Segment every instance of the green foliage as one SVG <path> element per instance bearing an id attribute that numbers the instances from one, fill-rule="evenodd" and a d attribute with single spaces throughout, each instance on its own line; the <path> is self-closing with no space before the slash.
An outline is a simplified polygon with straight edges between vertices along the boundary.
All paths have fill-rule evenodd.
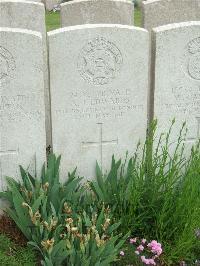
<path id="1" fill-rule="evenodd" d="M 181 129 L 177 144 L 174 150 L 171 149 L 171 142 L 170 137 L 173 124 L 166 136 L 161 134 L 160 139 L 155 135 L 156 131 L 156 122 L 154 122 L 150 130 L 144 147 L 139 147 L 134 157 L 129 160 L 127 167 L 119 161 L 115 162 L 113 157 L 111 169 L 108 175 L 103 176 L 97 165 L 97 180 L 91 182 L 90 187 L 95 195 L 97 206 L 104 202 L 106 206 L 109 205 L 116 219 L 121 221 L 120 231 L 125 232 L 130 229 L 133 236 L 137 236 L 144 237 L 148 239 L 155 239 L 162 243 L 165 249 L 163 260 L 167 266 L 179 261 L 185 260 L 190 262 L 195 259 L 200 255 L 200 246 L 195 234 L 195 230 L 200 227 L 200 153 L 199 144 L 191 150 L 191 155 L 187 159 L 184 145 L 185 131 L 185 124 Z"/>
<path id="2" fill-rule="evenodd" d="M 124 253 L 125 251 L 125 256 L 121 257 L 122 258 L 118 261 L 113 263 L 113 265 L 122 266 L 132 265 L 137 266 L 144 266 L 142 265 L 137 262 L 137 257 L 133 254 L 135 254 L 134 246 L 127 243 L 126 243 L 123 248 Z"/>
<path id="3" fill-rule="evenodd" d="M 100 265 L 108 265 L 112 262 L 117 260 L 119 250 L 123 245 L 128 235 L 127 235 L 122 239 L 120 241 L 121 235 L 115 235 L 114 232 L 118 227 L 120 223 L 111 225 L 111 220 L 107 209 L 103 208 L 100 214 L 98 216 L 94 211 L 91 218 L 84 211 L 79 214 L 75 213 L 66 216 L 70 216 L 69 218 L 65 218 L 65 223 L 61 225 L 59 232 L 62 239 L 57 246 L 48 249 L 47 241 L 42 242 L 44 246 L 48 251 L 48 256 L 45 256 L 45 260 L 44 265 L 61 265 L 57 262 L 60 262 L 64 261 L 66 265 L 75 265 L 79 266 L 83 265 L 87 266 Z M 58 252 L 58 248 L 62 248 L 62 252 Z"/>
<path id="4" fill-rule="evenodd" d="M 93 199 L 93 204 L 99 208 L 104 204 L 107 206 L 111 206 L 112 211 L 113 215 L 117 221 L 121 221 L 123 227 L 129 217 L 130 201 L 129 202 L 130 197 L 131 181 L 131 176 L 130 172 L 132 168 L 132 160 L 130 160 L 127 168 L 125 172 L 126 161 L 123 165 L 120 160 L 116 162 L 114 157 L 112 157 L 111 170 L 107 175 L 103 175 L 99 166 L 97 162 L 96 169 L 96 180 L 89 182 L 90 189 L 92 190 L 95 196 Z M 123 231 L 125 234 L 129 229 L 126 225 Z"/>
<path id="5" fill-rule="evenodd" d="M 21 167 L 20 167 L 22 179 L 22 184 L 18 183 L 14 179 L 7 177 L 7 182 L 9 189 L 8 191 L 0 193 L 0 195 L 9 201 L 11 206 L 7 211 L 10 216 L 15 222 L 28 240 L 32 239 L 37 243 L 41 243 L 41 239 L 51 237 L 51 232 L 45 229 L 45 225 L 42 225 L 38 228 L 37 226 L 42 217 L 43 221 L 49 223 L 57 222 L 61 219 L 62 207 L 65 201 L 71 202 L 75 205 L 78 206 L 80 198 L 82 192 L 82 188 L 79 189 L 81 178 L 76 178 L 75 173 L 69 174 L 67 182 L 61 184 L 59 180 L 59 171 L 60 157 L 57 158 L 53 155 L 49 157 L 47 170 L 45 170 L 45 165 L 42 170 L 42 175 L 40 179 L 34 178 Z"/>
<path id="6" fill-rule="evenodd" d="M 4 235 L 0 234 L 0 265 L 9 266 L 33 266 L 37 265 L 36 262 L 36 257 L 32 250 L 29 248 L 23 248 L 16 245 L 8 238 Z"/>
<path id="7" fill-rule="evenodd" d="M 131 213 L 133 220 L 132 228 L 134 228 L 134 233 L 139 233 L 147 238 L 152 239 L 156 238 L 165 248 L 165 254 L 164 259 L 168 266 L 183 259 L 190 262 L 200 254 L 193 251 L 200 245 L 195 235 L 195 231 L 200 225 L 200 153 L 199 144 L 195 147 L 193 147 L 189 158 L 186 157 L 185 145 L 184 143 L 186 131 L 185 125 L 181 128 L 177 144 L 173 151 L 171 148 L 171 141 L 170 136 L 173 129 L 173 121 L 172 126 L 166 135 L 161 135 L 160 140 L 156 143 L 155 138 L 156 123 L 153 125 L 145 146 L 143 159 L 139 167 L 134 170 L 133 180 L 137 181 L 133 184 L 131 193 L 132 197 L 130 201 L 132 206 Z M 135 198 L 134 194 L 138 195 Z"/>
<path id="8" fill-rule="evenodd" d="M 167 135 L 156 136 L 156 122 L 154 122 L 148 133 L 144 146 L 139 145 L 133 157 L 123 162 L 112 157 L 111 169 L 107 174 L 103 174 L 98 164 L 96 166 L 96 179 L 82 184 L 82 178 L 76 177 L 76 172 L 69 174 L 66 182 L 62 184 L 59 178 L 59 171 L 60 157 L 56 158 L 53 154 L 49 158 L 47 168 L 43 167 L 40 179 L 34 178 L 21 167 L 22 183 L 17 182 L 11 178 L 7 178 L 9 190 L 0 194 L 3 197 L 9 201 L 11 206 L 7 211 L 26 237 L 30 240 L 30 244 L 40 251 L 44 259 L 43 265 L 61 265 L 64 261 L 70 265 L 79 265 L 84 262 L 84 265 L 108 265 L 117 259 L 117 255 L 127 235 L 123 238 L 119 235 L 119 231 L 125 235 L 128 231 L 134 236 L 151 240 L 156 239 L 164 246 L 164 253 L 161 261 L 167 266 L 184 260 L 190 263 L 199 257 L 200 251 L 199 239 L 195 236 L 195 230 L 200 227 L 200 143 L 192 148 L 190 156 L 186 157 L 185 144 L 185 124 L 182 128 L 175 148 L 171 149 L 171 133 L 174 121 Z M 107 230 L 102 229 L 107 221 Z"/>
<path id="9" fill-rule="evenodd" d="M 27 238 L 30 244 L 41 253 L 44 259 L 43 264 L 49 266 L 54 265 L 58 266 L 67 261 L 73 265 L 81 265 L 82 261 L 89 266 L 98 265 L 99 261 L 103 265 L 107 265 L 111 262 L 116 260 L 120 247 L 124 244 L 125 239 L 115 233 L 120 223 L 115 223 L 111 225 L 111 218 L 107 215 L 108 210 L 104 208 L 97 214 L 91 205 L 90 207 L 90 198 L 87 204 L 87 199 L 84 186 L 80 185 L 82 178 L 76 177 L 74 172 L 68 175 L 67 181 L 62 184 L 59 178 L 59 173 L 60 157 L 56 158 L 55 155 L 50 155 L 46 169 L 43 165 L 41 178 L 34 178 L 21 167 L 20 167 L 22 179 L 22 183 L 18 182 L 11 178 L 7 177 L 8 191 L 0 193 L 0 196 L 8 200 L 10 204 L 7 212 Z"/>

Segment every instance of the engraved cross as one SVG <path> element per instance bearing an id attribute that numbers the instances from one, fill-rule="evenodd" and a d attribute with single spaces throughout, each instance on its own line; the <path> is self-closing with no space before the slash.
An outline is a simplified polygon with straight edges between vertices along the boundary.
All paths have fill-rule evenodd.
<path id="1" fill-rule="evenodd" d="M 3 188 L 3 173 L 2 166 L 1 157 L 5 156 L 14 155 L 18 155 L 19 152 L 18 149 L 16 150 L 0 150 L 0 176 L 1 184 L 1 188 Z"/>
<path id="2" fill-rule="evenodd" d="M 186 142 L 194 142 L 200 138 L 200 117 L 196 117 L 197 123 L 197 127 L 196 136 L 187 138 Z"/>
<path id="3" fill-rule="evenodd" d="M 94 147 L 99 147 L 100 149 L 100 159 L 101 167 L 102 169 L 103 153 L 103 146 L 110 145 L 117 145 L 118 143 L 118 138 L 110 140 L 103 140 L 103 123 L 97 123 L 97 124 L 99 128 L 99 141 L 95 142 L 82 142 L 82 146 L 85 148 L 93 146 Z"/>

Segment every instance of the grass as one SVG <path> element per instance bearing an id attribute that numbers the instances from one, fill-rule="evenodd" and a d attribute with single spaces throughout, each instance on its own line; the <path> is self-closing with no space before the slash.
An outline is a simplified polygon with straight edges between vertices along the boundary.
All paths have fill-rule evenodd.
<path id="1" fill-rule="evenodd" d="M 59 12 L 55 12 L 51 11 L 52 12 L 46 12 L 46 25 L 47 31 L 56 30 L 54 29 L 60 28 L 60 14 Z"/>
<path id="2" fill-rule="evenodd" d="M 9 238 L 2 234 L 0 234 L 0 265 L 9 266 L 36 266 L 37 264 L 36 259 L 37 261 L 35 253 L 29 248 L 27 247 L 20 247 L 13 243 Z"/>
<path id="3" fill-rule="evenodd" d="M 47 31 L 49 31 L 57 29 L 61 27 L 60 22 L 60 13 L 58 12 L 54 12 L 50 11 L 52 12 L 46 12 L 46 23 Z M 140 27 L 141 25 L 141 11 L 137 8 L 136 7 L 134 14 L 135 19 L 134 20 L 135 26 L 136 26 Z"/>
<path id="4" fill-rule="evenodd" d="M 136 8 L 134 12 L 134 25 L 138 27 L 141 27 L 142 23 L 142 17 L 141 10 L 138 8 Z"/>

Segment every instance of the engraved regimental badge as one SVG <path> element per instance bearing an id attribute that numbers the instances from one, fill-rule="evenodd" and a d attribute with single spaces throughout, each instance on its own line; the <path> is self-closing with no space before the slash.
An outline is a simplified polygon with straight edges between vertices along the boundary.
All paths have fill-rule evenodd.
<path id="1" fill-rule="evenodd" d="M 6 81 L 7 81 L 8 78 L 11 77 L 13 70 L 14 72 L 15 67 L 15 63 L 14 59 L 12 55 L 8 50 L 3 47 L 0 46 L 0 84 L 1 84 Z"/>
<path id="2" fill-rule="evenodd" d="M 187 46 L 187 53 L 189 56 L 188 60 L 187 71 L 190 77 L 196 80 L 200 80 L 200 37 L 198 37 L 189 42 Z"/>
<path id="3" fill-rule="evenodd" d="M 116 46 L 116 45 L 102 37 L 98 37 L 93 39 L 86 44 L 82 49 L 79 55 L 77 64 L 78 70 L 82 78 L 88 82 L 95 85 L 102 85 L 110 83 L 119 74 L 122 64 L 123 60 L 122 55 L 120 51 Z"/>

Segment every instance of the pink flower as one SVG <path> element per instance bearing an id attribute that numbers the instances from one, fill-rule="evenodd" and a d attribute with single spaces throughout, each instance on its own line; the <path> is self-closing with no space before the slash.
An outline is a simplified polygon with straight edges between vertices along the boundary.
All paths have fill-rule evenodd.
<path id="1" fill-rule="evenodd" d="M 132 244 L 136 243 L 137 239 L 138 238 L 132 238 L 128 241 L 130 241 L 130 244 Z"/>
<path id="2" fill-rule="evenodd" d="M 135 251 L 135 254 L 138 255 L 141 253 L 139 251 Z"/>
<path id="3" fill-rule="evenodd" d="M 149 265 L 156 265 L 155 261 L 152 259 L 146 259 L 145 256 L 141 256 L 141 260 L 144 264 Z"/>
<path id="4" fill-rule="evenodd" d="M 145 244 L 147 240 L 146 239 L 142 239 L 141 243 L 142 241 L 142 244 Z"/>
<path id="5" fill-rule="evenodd" d="M 151 265 L 156 265 L 155 261 L 153 260 L 155 259 L 149 259 L 150 266 Z"/>
<path id="6" fill-rule="evenodd" d="M 142 262 L 146 261 L 146 260 L 145 256 L 141 256 L 141 260 Z"/>
<path id="7" fill-rule="evenodd" d="M 119 255 L 120 253 L 120 256 L 124 256 L 125 255 L 124 251 L 120 251 Z"/>
<path id="8" fill-rule="evenodd" d="M 148 259 L 145 258 L 145 256 L 141 256 L 141 260 L 143 263 L 148 265 L 149 263 Z"/>
<path id="9" fill-rule="evenodd" d="M 147 245 L 151 250 L 151 252 L 158 255 L 158 256 L 161 255 L 162 251 L 162 249 L 161 244 L 154 240 L 152 241 Z"/>
<path id="10" fill-rule="evenodd" d="M 139 251 L 143 251 L 144 250 L 144 246 L 140 245 L 137 247 L 138 252 Z"/>

